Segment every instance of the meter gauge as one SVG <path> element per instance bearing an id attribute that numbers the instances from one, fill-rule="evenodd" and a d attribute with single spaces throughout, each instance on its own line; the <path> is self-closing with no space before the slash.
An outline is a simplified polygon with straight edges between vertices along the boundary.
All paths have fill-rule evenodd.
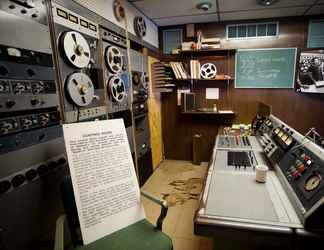
<path id="1" fill-rule="evenodd" d="M 276 128 L 274 131 L 275 134 L 278 134 L 280 130 L 279 128 Z"/>
<path id="2" fill-rule="evenodd" d="M 291 144 L 293 141 L 292 137 L 288 137 L 285 141 L 285 143 L 287 146 L 291 145 Z"/>
<path id="3" fill-rule="evenodd" d="M 280 138 L 284 141 L 286 141 L 287 140 L 289 136 L 286 134 L 285 134 Z"/>
<path id="4" fill-rule="evenodd" d="M 278 133 L 278 137 L 282 138 L 281 137 L 285 134 L 283 133 L 285 132 L 281 131 Z"/>
<path id="5" fill-rule="evenodd" d="M 321 175 L 317 174 L 318 173 L 313 173 L 312 175 L 307 178 L 305 182 L 304 187 L 307 192 L 310 192 L 316 189 L 321 183 L 322 179 Z"/>

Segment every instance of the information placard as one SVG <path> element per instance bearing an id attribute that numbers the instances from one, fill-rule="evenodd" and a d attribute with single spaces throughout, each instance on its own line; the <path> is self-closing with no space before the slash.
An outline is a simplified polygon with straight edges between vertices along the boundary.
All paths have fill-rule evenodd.
<path id="1" fill-rule="evenodd" d="M 94 241 L 145 218 L 144 211 L 140 201 L 140 192 L 128 142 L 125 127 L 122 119 L 117 119 L 113 120 L 109 120 L 69 124 L 63 125 L 64 136 L 68 160 L 79 218 L 82 236 L 84 244 L 88 244 Z"/>

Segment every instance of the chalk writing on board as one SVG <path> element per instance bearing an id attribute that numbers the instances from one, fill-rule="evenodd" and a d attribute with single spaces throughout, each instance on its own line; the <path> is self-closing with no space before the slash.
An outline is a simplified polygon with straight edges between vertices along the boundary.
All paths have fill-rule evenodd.
<path id="1" fill-rule="evenodd" d="M 288 48 L 286 49 L 274 49 L 238 50 L 236 57 L 236 69 L 235 85 L 236 87 L 251 88 L 255 87 L 258 88 L 292 88 L 294 84 L 294 80 L 296 49 L 294 48 Z"/>

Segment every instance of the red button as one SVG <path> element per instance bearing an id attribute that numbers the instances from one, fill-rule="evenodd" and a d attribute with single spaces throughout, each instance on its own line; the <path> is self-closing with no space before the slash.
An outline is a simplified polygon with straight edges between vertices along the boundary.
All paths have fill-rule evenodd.
<path id="1" fill-rule="evenodd" d="M 300 165 L 299 165 L 297 169 L 298 169 L 299 173 L 303 173 L 305 170 L 305 166 L 306 165 L 302 164 Z"/>
<path id="2" fill-rule="evenodd" d="M 294 179 L 300 178 L 299 177 L 300 175 L 298 171 L 294 171 L 293 173 L 292 171 L 292 175 Z"/>

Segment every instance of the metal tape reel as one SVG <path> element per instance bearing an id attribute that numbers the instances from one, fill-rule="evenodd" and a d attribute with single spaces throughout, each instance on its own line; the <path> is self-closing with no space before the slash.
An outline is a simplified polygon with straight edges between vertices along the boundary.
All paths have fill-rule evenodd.
<path id="1" fill-rule="evenodd" d="M 140 37 L 144 37 L 146 34 L 146 23 L 144 18 L 140 16 L 136 16 L 134 20 L 134 28 L 136 35 Z"/>
<path id="2" fill-rule="evenodd" d="M 211 79 L 215 78 L 217 74 L 217 70 L 216 66 L 212 63 L 206 63 L 204 64 L 203 64 L 200 70 L 200 74 L 203 79 Z"/>
<path id="3" fill-rule="evenodd" d="M 141 81 L 140 73 L 135 71 L 133 72 L 132 73 L 132 83 L 136 86 L 140 85 Z"/>
<path id="4" fill-rule="evenodd" d="M 91 80 L 88 75 L 85 74 L 80 72 L 76 72 L 78 73 L 73 73 L 67 78 L 66 83 L 66 90 L 69 96 L 74 103 L 75 104 L 82 107 L 91 104 L 92 101 L 94 97 L 94 86 Z"/>
<path id="5" fill-rule="evenodd" d="M 122 55 L 120 51 L 117 47 L 113 46 L 109 46 L 106 48 L 105 55 L 105 61 L 108 68 L 111 72 L 115 74 L 119 73 L 122 69 L 123 68 L 124 60 Z"/>
<path id="6" fill-rule="evenodd" d="M 91 56 L 90 48 L 86 39 L 79 33 L 75 31 L 70 31 L 65 33 L 64 33 L 61 38 L 61 45 L 62 43 L 64 53 L 68 61 L 74 66 L 78 68 L 83 68 L 87 66 L 89 64 Z"/>
<path id="7" fill-rule="evenodd" d="M 113 3 L 113 7 L 115 18 L 118 20 L 116 21 L 122 22 L 120 21 L 124 20 L 126 14 L 125 9 L 122 5 L 118 0 L 115 0 Z"/>
<path id="8" fill-rule="evenodd" d="M 149 82 L 148 77 L 146 72 L 143 72 L 142 77 L 142 85 L 145 90 L 148 90 L 149 86 Z"/>
<path id="9" fill-rule="evenodd" d="M 110 78 L 108 82 L 108 90 L 114 101 L 121 103 L 125 100 L 127 95 L 126 90 L 125 84 L 123 80 L 119 77 L 118 76 L 114 76 Z"/>

